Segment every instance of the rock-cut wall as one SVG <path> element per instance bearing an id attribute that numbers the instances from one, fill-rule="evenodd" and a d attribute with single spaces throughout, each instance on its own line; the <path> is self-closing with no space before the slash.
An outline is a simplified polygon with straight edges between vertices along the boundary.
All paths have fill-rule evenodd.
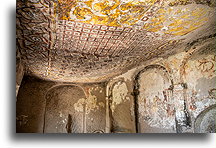
<path id="1" fill-rule="evenodd" d="M 16 123 L 16 128 L 17 132 L 26 133 L 26 132 L 35 133 L 104 133 L 105 131 L 106 114 L 105 99 L 105 83 L 89 84 L 81 84 L 77 85 L 70 83 L 61 83 L 57 82 L 47 81 L 33 77 L 28 76 L 24 76 L 17 98 Z"/>
<path id="2" fill-rule="evenodd" d="M 185 48 L 181 50 L 182 52 L 168 56 L 158 57 L 148 62 L 142 63 L 137 67 L 108 81 L 99 83 L 82 83 L 78 84 L 72 83 L 48 81 L 25 75 L 22 80 L 17 97 L 17 119 L 16 117 L 17 132 L 55 133 L 137 133 L 202 133 L 215 132 L 215 108 L 216 100 L 215 93 L 216 89 L 215 82 L 216 78 L 215 73 L 215 62 L 216 58 L 215 51 L 215 38 L 214 35 L 202 38 L 192 42 Z"/>
<path id="3" fill-rule="evenodd" d="M 215 40 L 214 36 L 208 36 L 210 37 L 202 38 L 193 42 L 186 47 L 184 51 L 171 56 L 156 58 L 137 67 L 111 80 L 112 81 L 120 80 L 120 82 L 116 84 L 111 84 L 108 86 L 111 90 L 110 106 L 111 116 L 114 121 L 111 122 L 115 127 L 118 122 L 118 128 L 121 129 L 125 127 L 125 120 L 122 120 L 120 116 L 116 116 L 116 114 L 120 114 L 134 121 L 132 122 L 124 132 L 131 131 L 145 133 L 172 132 L 179 132 L 177 133 L 186 132 L 215 132 L 215 120 L 215 116 L 214 111 L 207 109 L 216 103 L 215 96 L 216 87 L 215 84 L 216 79 L 215 74 Z M 131 104 L 126 106 L 125 102 L 131 102 Z M 204 115 L 208 116 L 210 121 L 206 121 L 207 117 L 204 117 Z M 210 112 L 200 116 L 200 114 L 204 112 Z M 203 129 L 206 125 L 210 129 Z M 115 91 L 118 87 L 119 91 Z M 124 111 L 126 110 L 131 110 L 128 112 Z"/>

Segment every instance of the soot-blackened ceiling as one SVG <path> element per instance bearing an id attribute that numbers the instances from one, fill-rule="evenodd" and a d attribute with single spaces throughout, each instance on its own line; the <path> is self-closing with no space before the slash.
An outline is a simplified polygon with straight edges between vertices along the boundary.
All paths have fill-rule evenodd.
<path id="1" fill-rule="evenodd" d="M 84 82 L 102 81 L 124 72 L 138 65 L 142 62 L 167 53 L 174 52 L 200 37 L 207 36 L 214 33 L 215 19 L 215 0 L 17 0 L 17 49 L 21 54 L 22 60 L 25 66 L 27 73 L 46 79 L 57 81 Z"/>

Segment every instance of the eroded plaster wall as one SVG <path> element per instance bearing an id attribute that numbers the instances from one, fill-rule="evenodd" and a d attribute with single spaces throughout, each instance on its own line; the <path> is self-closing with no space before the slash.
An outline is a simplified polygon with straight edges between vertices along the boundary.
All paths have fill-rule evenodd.
<path id="1" fill-rule="evenodd" d="M 46 97 L 45 121 L 44 133 L 79 133 L 84 132 L 85 127 L 84 125 L 85 117 L 83 113 L 83 109 L 78 105 L 76 104 L 79 104 L 79 99 L 83 100 L 87 100 L 85 94 L 83 90 L 77 86 L 71 85 L 62 85 L 58 86 L 55 86 L 48 91 L 45 97 Z"/>
<path id="2" fill-rule="evenodd" d="M 150 61 L 146 62 L 135 68 L 106 82 L 100 83 L 77 84 L 69 83 L 47 81 L 28 76 L 24 76 L 17 98 L 17 132 L 58 133 L 103 133 L 107 132 L 118 133 L 133 133 L 138 132 L 145 133 L 166 132 L 188 133 L 198 132 L 214 132 L 215 122 L 214 110 L 210 108 L 216 104 L 215 97 L 215 48 L 214 46 L 215 36 L 211 36 L 194 41 L 190 44 L 179 53 L 173 55 L 158 57 Z"/>
<path id="3" fill-rule="evenodd" d="M 87 98 L 86 99 L 86 132 L 89 133 L 104 133 L 107 131 L 105 130 L 106 124 L 106 102 L 105 98 L 106 94 L 105 87 L 105 83 L 99 83 L 97 84 L 84 84 L 83 87 L 85 90 Z"/>
<path id="4" fill-rule="evenodd" d="M 195 121 L 195 127 L 194 131 L 197 133 L 207 133 L 205 132 L 211 133 L 215 133 L 215 121 L 216 109 L 216 105 L 213 105 L 209 107 L 208 108 L 201 112 Z"/>
<path id="5" fill-rule="evenodd" d="M 46 93 L 50 87 L 51 87 L 56 84 L 53 82 L 48 82 L 32 77 L 24 76 L 17 96 L 16 109 L 16 132 L 21 133 L 42 133 L 43 131 L 44 119 L 45 107 L 46 103 L 45 98 Z"/>
<path id="6" fill-rule="evenodd" d="M 118 80 L 112 83 L 112 86 L 109 92 L 108 92 L 110 99 L 109 103 L 110 107 L 110 115 L 111 127 L 110 125 L 111 132 L 116 133 L 132 133 L 136 132 L 135 127 L 134 111 L 133 113 L 134 107 L 133 96 L 132 96 L 128 85 L 121 79 Z M 109 83 L 108 87 L 110 85 Z"/>
<path id="7" fill-rule="evenodd" d="M 210 106 L 215 104 L 215 55 L 214 36 L 209 36 L 211 37 L 202 38 L 192 43 L 181 52 L 171 56 L 163 57 L 159 57 L 145 63 L 138 67 L 128 71 L 128 72 L 117 77 L 112 80 L 113 81 L 121 79 L 128 87 L 121 91 L 131 92 L 133 95 L 132 99 L 134 103 L 133 110 L 129 113 L 123 111 L 123 109 L 118 112 L 122 112 L 124 116 L 130 116 L 135 115 L 136 132 L 193 132 L 197 125 L 194 125 L 195 121 L 199 114 L 205 110 Z M 118 106 L 123 105 L 124 101 L 121 101 L 122 102 L 114 105 Z M 211 121 L 215 121 L 215 116 L 211 116 Z M 123 99 L 121 100 L 127 100 L 126 96 L 122 95 Z M 110 99 L 115 101 L 115 96 Z M 165 68 L 162 72 L 160 67 Z M 116 121 L 120 119 L 112 118 Z M 213 132 L 211 131 L 205 130 L 205 132 Z M 113 108 L 111 104 L 110 111 Z M 141 75 L 141 71 L 145 71 Z M 115 91 L 114 86 L 112 91 Z M 111 88 L 113 86 L 107 86 Z M 132 128 L 135 125 L 131 125 Z"/>
<path id="8" fill-rule="evenodd" d="M 105 87 L 104 83 L 90 84 L 80 84 L 62 83 L 42 80 L 37 78 L 28 76 L 24 76 L 18 95 L 17 108 L 17 132 L 26 133 L 26 132 L 35 133 L 105 133 L 106 120 Z"/>
<path id="9" fill-rule="evenodd" d="M 143 133 L 144 132 L 175 132 L 175 106 L 174 108 L 175 103 L 172 96 L 172 91 L 173 85 L 167 73 L 166 69 L 161 66 L 157 65 L 150 65 L 152 66 L 145 67 L 145 69 L 138 74 L 136 78 L 137 91 L 139 92 L 136 97 L 137 101 L 137 107 L 138 117 L 137 115 L 138 121 L 138 131 Z"/>

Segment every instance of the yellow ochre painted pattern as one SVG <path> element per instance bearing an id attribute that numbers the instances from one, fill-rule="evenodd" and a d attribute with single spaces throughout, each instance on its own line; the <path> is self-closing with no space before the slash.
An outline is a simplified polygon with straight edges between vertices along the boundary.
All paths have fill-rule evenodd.
<path id="1" fill-rule="evenodd" d="M 176 9 L 170 8 L 165 9 L 167 10 L 162 9 L 158 9 L 160 10 L 153 16 L 155 17 L 150 18 L 149 22 L 144 25 L 143 28 L 147 29 L 146 30 L 154 32 L 163 31 L 163 33 L 167 34 L 178 35 L 184 35 L 200 27 L 205 24 L 208 20 L 208 19 L 207 15 L 209 11 L 208 9 L 200 8 L 193 8 L 187 9 L 189 8 L 185 8 L 179 7 L 181 8 L 174 8 Z"/>
<path id="2" fill-rule="evenodd" d="M 57 9 L 59 9 L 60 17 L 60 19 L 67 20 L 71 20 L 85 22 L 83 23 L 101 24 L 109 26 L 129 26 L 133 25 L 142 18 L 146 10 L 156 2 L 158 0 L 72 0 L 74 1 L 68 0 L 59 0 L 57 5 L 55 5 Z M 65 11 L 65 10 L 69 10 L 70 11 Z"/>
<path id="3" fill-rule="evenodd" d="M 93 24 L 122 27 L 132 27 L 135 25 L 141 26 L 145 30 L 153 32 L 161 32 L 166 34 L 179 35 L 184 35 L 200 27 L 205 24 L 208 19 L 207 15 L 209 7 L 194 7 L 188 6 L 189 2 L 188 0 L 174 0 L 162 1 L 159 6 L 159 0 L 58 0 L 58 2 L 54 3 L 55 11 L 56 16 L 61 20 L 65 20 L 74 21 Z M 158 7 L 153 11 L 149 11 L 152 7 Z M 179 5 L 185 5 L 183 7 Z M 146 17 L 146 20 L 142 19 Z"/>

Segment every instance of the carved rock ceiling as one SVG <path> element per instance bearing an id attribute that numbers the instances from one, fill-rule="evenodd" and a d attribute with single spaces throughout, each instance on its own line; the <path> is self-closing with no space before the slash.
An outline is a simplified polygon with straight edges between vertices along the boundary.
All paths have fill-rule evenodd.
<path id="1" fill-rule="evenodd" d="M 21 54 L 22 60 L 25 66 L 27 73 L 46 79 L 57 81 L 84 82 L 89 82 L 102 81 L 124 72 L 138 65 L 142 62 L 174 51 L 200 37 L 216 33 L 211 29 L 215 24 L 215 0 L 17 0 L 17 49 Z"/>

